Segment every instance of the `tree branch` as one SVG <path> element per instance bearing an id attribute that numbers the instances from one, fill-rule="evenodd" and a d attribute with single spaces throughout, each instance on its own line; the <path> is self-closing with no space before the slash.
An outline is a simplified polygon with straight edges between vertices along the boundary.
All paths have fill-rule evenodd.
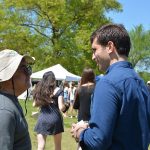
<path id="1" fill-rule="evenodd" d="M 51 29 L 52 28 L 48 27 L 41 25 L 31 23 L 29 24 L 22 23 L 24 24 L 20 24 L 18 25 L 25 26 L 31 26 L 29 27 L 34 26 L 35 26 L 43 28 L 47 28 Z"/>
<path id="2" fill-rule="evenodd" d="M 43 36 L 49 39 L 52 39 L 45 34 L 41 32 L 35 27 L 28 24 L 20 24 L 21 26 L 25 26 L 31 28 L 32 28 L 37 32 Z"/>

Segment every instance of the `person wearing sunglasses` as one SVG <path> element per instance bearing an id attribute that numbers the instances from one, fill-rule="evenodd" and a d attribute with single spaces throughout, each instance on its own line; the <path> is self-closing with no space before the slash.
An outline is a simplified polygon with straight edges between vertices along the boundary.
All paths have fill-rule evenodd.
<path id="1" fill-rule="evenodd" d="M 21 55 L 15 51 L 13 50 L 6 49 L 1 51 L 0 52 L 0 121 L 0 149 L 7 150 L 31 150 L 31 142 L 28 130 L 28 126 L 25 118 L 23 112 L 21 105 L 20 105 L 17 97 L 27 90 L 31 85 L 30 78 L 31 73 L 32 75 L 32 70 L 30 66 L 30 64 L 34 64 L 34 59 L 31 57 L 27 55 Z"/>

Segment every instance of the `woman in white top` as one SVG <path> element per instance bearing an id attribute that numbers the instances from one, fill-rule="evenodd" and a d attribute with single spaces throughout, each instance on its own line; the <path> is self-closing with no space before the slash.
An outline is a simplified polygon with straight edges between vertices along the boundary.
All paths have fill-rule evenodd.
<path id="1" fill-rule="evenodd" d="M 75 82 L 72 82 L 69 89 L 69 93 L 70 107 L 70 116 L 72 119 L 73 115 L 73 103 L 74 105 L 76 91 Z"/>
<path id="2" fill-rule="evenodd" d="M 69 100 L 69 84 L 66 80 L 63 85 L 64 98 L 64 102 L 68 102 Z M 66 111 L 64 114 L 63 112 L 63 116 L 66 117 L 68 116 Z"/>

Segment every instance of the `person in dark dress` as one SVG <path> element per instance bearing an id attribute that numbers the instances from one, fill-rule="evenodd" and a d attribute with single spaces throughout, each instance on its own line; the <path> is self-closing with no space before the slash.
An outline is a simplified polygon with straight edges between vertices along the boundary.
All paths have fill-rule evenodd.
<path id="1" fill-rule="evenodd" d="M 44 150 L 46 142 L 47 135 L 53 135 L 54 137 L 55 150 L 61 150 L 61 146 L 62 132 L 64 132 L 63 121 L 62 114 L 61 116 L 61 111 L 64 112 L 68 109 L 68 105 L 64 103 L 63 94 L 63 90 L 57 87 L 56 86 L 56 81 L 54 73 L 51 71 L 44 73 L 42 80 L 36 85 L 36 86 L 33 92 L 33 100 L 34 98 L 33 106 L 41 107 L 40 108 L 40 113 L 38 118 L 37 123 L 34 130 L 37 134 L 38 146 L 38 150 Z"/>

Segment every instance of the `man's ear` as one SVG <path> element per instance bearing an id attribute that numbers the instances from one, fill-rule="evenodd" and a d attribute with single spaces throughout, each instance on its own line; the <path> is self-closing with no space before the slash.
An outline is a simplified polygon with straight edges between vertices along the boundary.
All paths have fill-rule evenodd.
<path id="1" fill-rule="evenodd" d="M 114 52 L 115 48 L 114 43 L 111 41 L 109 41 L 106 47 L 107 53 L 109 54 L 113 52 Z"/>

